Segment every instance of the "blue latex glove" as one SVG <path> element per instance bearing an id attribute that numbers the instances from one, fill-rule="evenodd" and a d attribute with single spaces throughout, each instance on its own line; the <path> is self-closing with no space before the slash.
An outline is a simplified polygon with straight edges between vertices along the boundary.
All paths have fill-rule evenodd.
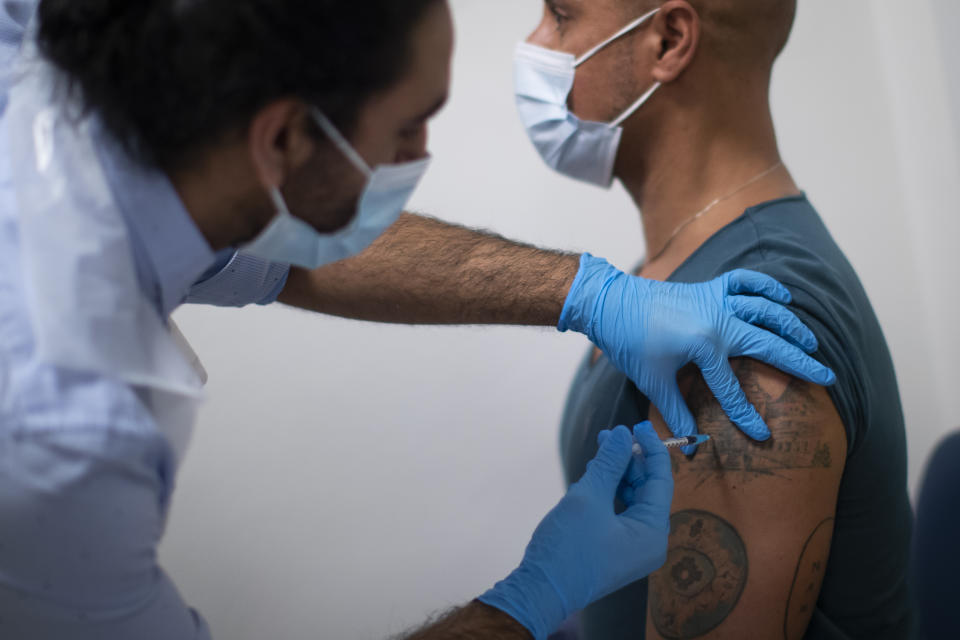
<path id="1" fill-rule="evenodd" d="M 506 612 L 526 627 L 537 640 L 544 639 L 570 615 L 602 597 L 648 575 L 665 563 L 673 485 L 669 454 L 648 422 L 634 427 L 634 435 L 643 449 L 643 456 L 633 456 L 631 431 L 623 426 L 602 434 L 598 454 L 589 464 L 584 475 L 537 527 L 519 567 L 479 599 L 483 602 Z M 614 513 L 614 498 L 617 494 L 628 507 L 620 516 Z"/>
<path id="2" fill-rule="evenodd" d="M 750 437 L 764 441 L 771 435 L 763 419 L 748 401 L 730 365 L 729 357 L 746 356 L 769 364 L 796 377 L 822 386 L 836 383 L 834 372 L 807 355 L 819 348 L 814 334 L 792 313 L 781 305 L 791 303 L 791 294 L 772 277 L 748 270 L 735 270 L 705 284 L 665 283 L 627 275 L 603 260 L 584 253 L 579 270 L 565 304 L 558 327 L 562 331 L 573 330 L 586 334 L 657 408 L 676 437 L 696 434 L 696 425 L 676 382 L 677 370 L 694 361 L 726 414 Z"/>

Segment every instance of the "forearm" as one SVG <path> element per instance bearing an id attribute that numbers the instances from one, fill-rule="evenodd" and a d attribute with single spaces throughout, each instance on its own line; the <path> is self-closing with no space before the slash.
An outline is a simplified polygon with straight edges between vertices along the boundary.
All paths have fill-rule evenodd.
<path id="1" fill-rule="evenodd" d="M 418 324 L 503 324 L 556 326 L 568 293 L 579 268 L 579 255 L 547 251 L 510 241 L 495 235 L 453 225 L 418 215 L 404 214 L 394 226 L 359 256 L 310 272 L 294 268 L 279 300 L 287 304 L 328 314 L 373 321 Z"/>
<path id="2" fill-rule="evenodd" d="M 401 639 L 408 640 L 529 640 L 533 637 L 526 628 L 506 613 L 477 601 L 473 601 L 469 604 L 453 611 L 441 619 Z"/>

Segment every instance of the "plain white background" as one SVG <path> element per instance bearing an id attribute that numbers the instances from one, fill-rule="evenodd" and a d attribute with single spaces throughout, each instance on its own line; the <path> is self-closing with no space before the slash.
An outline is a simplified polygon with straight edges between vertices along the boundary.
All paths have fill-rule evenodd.
<path id="1" fill-rule="evenodd" d="M 184 308 L 176 318 L 211 372 L 207 403 L 180 479 L 162 558 L 190 602 L 204 613 L 219 639 L 388 638 L 435 612 L 473 598 L 513 568 L 537 522 L 563 493 L 557 449 L 557 427 L 569 380 L 587 344 L 583 338 L 546 329 L 392 327 L 340 320 L 277 307 L 238 310 Z M 960 79 L 958 75 L 960 10 L 954 0 L 802 0 L 792 41 L 775 71 L 773 106 L 785 159 L 860 273 L 885 329 L 899 375 L 909 434 L 911 488 L 915 490 L 923 464 L 937 438 L 960 423 L 958 224 Z M 435 165 L 412 202 L 414 209 L 544 246 L 595 252 L 626 268 L 642 255 L 638 216 L 620 187 L 607 192 L 561 179 L 544 168 L 517 123 L 512 98 L 512 49 L 538 21 L 541 4 L 535 0 L 452 0 L 458 32 L 453 101 L 431 129 Z"/>

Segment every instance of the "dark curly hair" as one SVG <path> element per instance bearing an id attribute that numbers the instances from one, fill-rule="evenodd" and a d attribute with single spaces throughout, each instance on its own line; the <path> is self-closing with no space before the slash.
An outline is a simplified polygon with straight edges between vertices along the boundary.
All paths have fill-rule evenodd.
<path id="1" fill-rule="evenodd" d="M 243 131 L 260 108 L 279 98 L 296 97 L 320 107 L 348 135 L 354 125 L 355 115 L 367 98 L 397 82 L 409 63 L 412 32 L 429 7 L 439 0 L 149 0 L 41 0 L 38 10 L 39 24 L 38 43 L 41 54 L 66 74 L 70 90 L 77 92 L 84 106 L 101 114 L 107 128 L 142 162 L 172 169 L 231 132 Z"/>

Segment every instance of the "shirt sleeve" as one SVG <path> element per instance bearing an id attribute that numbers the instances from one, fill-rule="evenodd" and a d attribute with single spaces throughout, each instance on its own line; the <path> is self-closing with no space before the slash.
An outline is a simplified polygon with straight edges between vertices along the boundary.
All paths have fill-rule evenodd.
<path id="1" fill-rule="evenodd" d="M 94 428 L 86 429 L 61 428 L 42 432 L 5 433 L 0 441 L 0 638 L 99 640 L 127 638 L 142 640 L 210 640 L 210 630 L 199 615 L 186 606 L 170 579 L 157 564 L 156 548 L 163 530 L 172 479 L 172 455 L 163 438 Z"/>
<path id="2" fill-rule="evenodd" d="M 0 4 L 0 113 L 4 112 L 7 103 L 9 90 L 12 83 L 14 63 L 19 52 L 27 26 L 35 13 L 38 0 L 6 0 Z"/>
<path id="3" fill-rule="evenodd" d="M 226 307 L 240 307 L 252 304 L 267 305 L 275 302 L 286 284 L 290 268 L 289 264 L 266 261 L 234 250 L 219 253 L 217 262 L 189 292 L 185 302 L 196 304 L 207 304 Z"/>

